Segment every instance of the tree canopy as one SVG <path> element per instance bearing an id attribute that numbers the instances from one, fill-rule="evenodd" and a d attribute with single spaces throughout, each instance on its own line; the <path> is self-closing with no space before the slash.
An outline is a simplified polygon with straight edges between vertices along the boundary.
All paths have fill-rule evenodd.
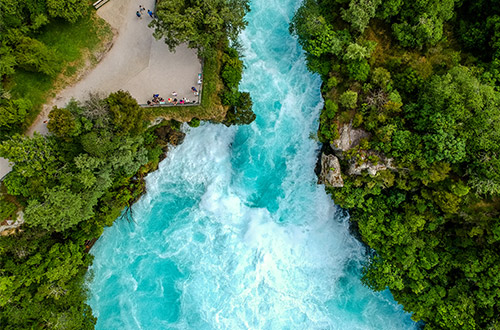
<path id="1" fill-rule="evenodd" d="M 15 135 L 0 144 L 0 155 L 15 163 L 12 172 L 3 180 L 8 193 L 13 196 L 24 206 L 24 224 L 22 232 L 0 239 L 0 323 L 7 329 L 62 327 L 76 329 L 93 329 L 95 321 L 89 306 L 85 304 L 86 295 L 83 283 L 85 272 L 92 259 L 85 251 L 86 242 L 100 234 L 104 225 L 109 225 L 129 202 L 140 193 L 142 189 L 134 189 L 138 183 L 132 179 L 141 167 L 152 161 L 157 161 L 161 153 L 151 132 L 147 132 L 142 113 L 134 99 L 126 92 L 120 91 L 102 99 L 93 94 L 84 104 L 72 100 L 66 108 L 54 108 L 49 116 L 51 122 L 47 125 L 54 135 L 44 136 L 36 134 L 31 138 L 21 135 Z M 131 124 L 130 120 L 136 120 L 135 125 Z"/>
<path id="2" fill-rule="evenodd" d="M 173 50 L 177 46 L 183 43 L 188 43 L 190 47 L 199 49 L 201 51 L 208 51 L 215 48 L 222 41 L 228 38 L 235 42 L 240 31 L 245 28 L 247 23 L 244 19 L 245 14 L 250 10 L 247 0 L 209 0 L 205 1 L 191 0 L 163 0 L 158 2 L 156 10 L 156 14 L 158 18 L 153 21 L 152 25 L 155 29 L 154 36 L 158 39 L 164 38 L 165 43 Z"/>

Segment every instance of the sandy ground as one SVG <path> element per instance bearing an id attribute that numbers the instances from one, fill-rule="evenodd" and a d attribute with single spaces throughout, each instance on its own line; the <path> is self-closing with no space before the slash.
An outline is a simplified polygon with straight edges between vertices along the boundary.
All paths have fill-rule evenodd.
<path id="1" fill-rule="evenodd" d="M 71 98 L 79 100 L 85 99 L 89 92 L 99 92 L 105 95 L 121 89 L 129 91 L 138 102 L 144 104 L 155 92 L 166 99 L 175 91 L 178 99 L 185 97 L 191 100 L 195 99 L 190 87 L 197 86 L 198 75 L 201 71 L 201 64 L 194 50 L 188 48 L 184 45 L 178 46 L 175 52 L 170 52 L 163 40 L 157 41 L 152 37 L 153 30 L 147 26 L 152 20 L 147 13 L 148 8 L 153 10 L 154 0 L 111 0 L 98 10 L 97 14 L 107 21 L 118 33 L 113 46 L 97 66 L 75 84 L 64 89 L 52 101 L 45 105 L 41 113 L 26 134 L 32 136 L 35 131 L 44 134 L 48 133 L 46 123 L 50 110 L 53 106 L 64 107 Z M 0 180 L 12 169 L 7 160 L 0 158 Z M 139 8 L 142 4 L 146 9 L 141 18 L 136 18 L 136 12 Z"/>

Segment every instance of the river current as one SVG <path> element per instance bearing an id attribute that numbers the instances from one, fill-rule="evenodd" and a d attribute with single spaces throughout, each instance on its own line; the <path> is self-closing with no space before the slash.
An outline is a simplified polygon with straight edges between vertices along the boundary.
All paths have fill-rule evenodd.
<path id="1" fill-rule="evenodd" d="M 296 0 L 253 0 L 248 18 L 249 25 L 241 35 L 246 65 L 241 88 L 252 93 L 257 120 L 249 126 L 231 127 L 206 123 L 197 128 L 185 128 L 187 135 L 183 144 L 171 150 L 157 171 L 147 177 L 147 192 L 133 207 L 134 221 L 118 221 L 106 230 L 91 251 L 95 258 L 88 282 L 90 293 L 89 303 L 98 319 L 96 329 L 277 329 L 412 329 L 416 326 L 388 292 L 374 293 L 359 282 L 361 269 L 366 259 L 364 248 L 349 234 L 347 217 L 334 204 L 321 185 L 317 185 L 314 168 L 320 145 L 311 137 L 317 129 L 322 100 L 320 93 L 321 78 L 307 71 L 301 48 L 288 32 L 289 22 L 300 2 Z"/>

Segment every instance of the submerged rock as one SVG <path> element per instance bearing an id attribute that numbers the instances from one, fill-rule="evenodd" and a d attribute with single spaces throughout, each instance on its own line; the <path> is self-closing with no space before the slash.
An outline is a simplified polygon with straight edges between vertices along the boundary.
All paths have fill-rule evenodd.
<path id="1" fill-rule="evenodd" d="M 341 174 L 340 164 L 338 158 L 334 155 L 327 155 L 322 152 L 321 159 L 321 171 L 318 177 L 318 184 L 324 184 L 329 187 L 343 187 L 344 183 Z"/>

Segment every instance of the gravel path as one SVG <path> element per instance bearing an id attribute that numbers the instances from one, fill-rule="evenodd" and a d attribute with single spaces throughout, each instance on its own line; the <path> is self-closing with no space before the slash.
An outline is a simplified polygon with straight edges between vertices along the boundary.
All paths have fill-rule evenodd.
<path id="1" fill-rule="evenodd" d="M 101 61 L 91 71 L 75 84 L 64 89 L 55 98 L 45 105 L 40 115 L 29 129 L 26 134 L 32 136 L 35 131 L 44 134 L 48 133 L 46 123 L 50 110 L 53 106 L 64 107 L 71 98 L 84 99 L 91 91 L 100 92 L 104 95 L 121 89 L 128 90 L 139 103 L 144 103 L 151 98 L 153 93 L 158 93 L 166 99 L 174 90 L 178 94 L 177 98 L 185 97 L 189 99 L 195 99 L 191 91 L 191 86 L 197 86 L 198 75 L 201 71 L 201 64 L 194 50 L 188 48 L 184 45 L 178 46 L 175 52 L 170 52 L 167 46 L 162 40 L 156 41 L 152 36 L 153 29 L 147 26 L 152 20 L 147 13 L 148 9 L 154 10 L 154 0 L 111 0 L 98 10 L 97 14 L 107 21 L 118 33 L 113 46 Z M 0 180 L 12 169 L 7 160 L 0 158 Z M 139 8 L 142 4 L 146 9 L 141 18 L 136 18 L 136 12 Z"/>

